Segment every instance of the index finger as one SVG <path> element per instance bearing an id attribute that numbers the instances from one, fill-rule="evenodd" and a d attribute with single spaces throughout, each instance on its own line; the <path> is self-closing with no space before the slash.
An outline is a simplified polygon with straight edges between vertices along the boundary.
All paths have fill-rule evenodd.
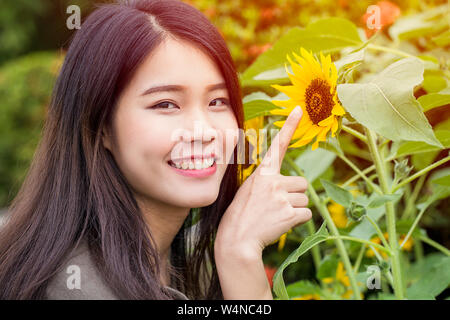
<path id="1" fill-rule="evenodd" d="M 303 113 L 302 109 L 298 106 L 292 110 L 285 122 L 283 126 L 273 140 L 269 149 L 265 155 L 258 169 L 262 171 L 260 173 L 265 175 L 279 173 L 281 168 L 282 161 L 284 157 L 293 135 L 302 117 Z"/>

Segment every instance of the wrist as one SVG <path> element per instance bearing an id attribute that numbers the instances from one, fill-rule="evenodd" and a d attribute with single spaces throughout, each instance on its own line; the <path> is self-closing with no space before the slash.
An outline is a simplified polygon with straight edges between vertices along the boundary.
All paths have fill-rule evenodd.
<path id="1" fill-rule="evenodd" d="M 229 261 L 231 260 L 235 261 L 240 261 L 244 263 L 248 263 L 257 262 L 262 260 L 262 248 L 255 244 L 251 244 L 250 242 L 244 243 L 235 243 L 218 239 L 214 244 L 214 250 L 215 258 L 219 260 L 225 260 Z"/>

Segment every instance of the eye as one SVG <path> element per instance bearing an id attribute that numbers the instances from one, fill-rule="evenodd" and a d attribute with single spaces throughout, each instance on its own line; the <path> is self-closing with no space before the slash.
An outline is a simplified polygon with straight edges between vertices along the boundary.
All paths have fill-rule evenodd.
<path id="1" fill-rule="evenodd" d="M 210 105 L 219 106 L 229 106 L 229 104 L 230 104 L 228 99 L 226 98 L 219 98 L 212 100 L 210 104 Z"/>
<path id="2" fill-rule="evenodd" d="M 175 109 L 179 107 L 175 104 L 169 101 L 164 101 L 150 107 L 150 109 L 166 109 L 170 110 L 171 109 Z M 170 107 L 171 106 L 173 107 Z"/>

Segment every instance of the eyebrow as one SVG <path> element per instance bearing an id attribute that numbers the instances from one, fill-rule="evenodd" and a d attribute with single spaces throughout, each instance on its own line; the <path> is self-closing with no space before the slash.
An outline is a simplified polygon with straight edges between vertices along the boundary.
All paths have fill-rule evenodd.
<path id="1" fill-rule="evenodd" d="M 146 89 L 141 95 L 142 96 L 152 94 L 158 92 L 178 92 L 186 90 L 186 87 L 179 85 L 159 85 L 161 86 L 157 86 Z M 227 89 L 226 83 L 222 82 L 223 83 L 219 83 L 206 86 L 206 90 L 209 92 L 221 89 Z"/>

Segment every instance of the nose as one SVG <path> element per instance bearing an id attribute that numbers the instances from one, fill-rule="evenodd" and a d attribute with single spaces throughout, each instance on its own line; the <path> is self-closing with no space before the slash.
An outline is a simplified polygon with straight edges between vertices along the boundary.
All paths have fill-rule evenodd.
<path id="1" fill-rule="evenodd" d="M 190 112 L 186 116 L 184 120 L 184 128 L 183 141 L 185 142 L 204 143 L 208 144 L 218 138 L 218 133 L 213 124 L 211 119 L 208 115 L 204 107 L 202 108 L 192 108 Z"/>
<path id="2" fill-rule="evenodd" d="M 177 147 L 178 153 L 182 153 L 184 158 L 186 156 L 203 154 L 204 155 L 212 153 L 218 155 L 221 153 L 219 149 L 221 145 L 217 143 L 220 137 L 220 133 L 215 128 L 214 122 L 209 115 L 205 107 L 192 107 L 189 112 L 186 112 L 183 118 L 183 127 L 179 136 L 180 143 Z"/>

